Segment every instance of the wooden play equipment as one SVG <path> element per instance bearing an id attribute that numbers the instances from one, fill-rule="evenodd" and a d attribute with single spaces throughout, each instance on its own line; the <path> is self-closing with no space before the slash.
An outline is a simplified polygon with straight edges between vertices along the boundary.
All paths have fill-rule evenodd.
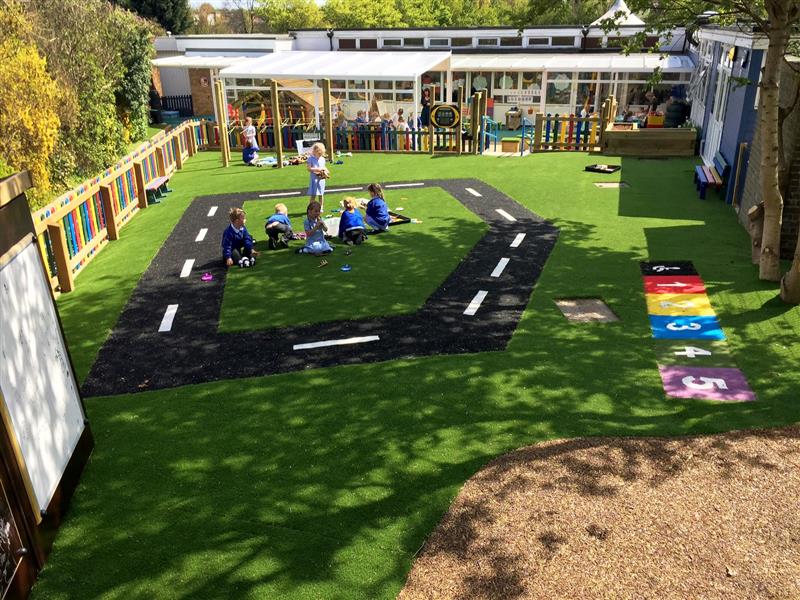
<path id="1" fill-rule="evenodd" d="M 59 197 L 32 215 L 37 241 L 44 259 L 51 289 L 55 293 L 73 291 L 74 280 L 81 270 L 108 242 L 119 239 L 121 229 L 136 212 L 148 207 L 148 194 L 153 200 L 173 174 L 183 167 L 185 161 L 196 153 L 199 147 L 207 145 L 209 130 L 199 121 L 188 121 L 171 130 L 160 133 L 101 174 Z"/>

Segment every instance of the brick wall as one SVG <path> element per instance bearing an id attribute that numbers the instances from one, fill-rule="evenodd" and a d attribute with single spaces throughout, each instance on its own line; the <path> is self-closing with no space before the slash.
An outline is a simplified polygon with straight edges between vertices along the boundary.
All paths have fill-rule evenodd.
<path id="1" fill-rule="evenodd" d="M 800 224 L 800 108 L 796 108 L 794 112 L 784 121 L 783 138 L 786 154 L 791 161 L 789 190 L 784 200 L 784 204 L 781 247 L 781 258 L 791 259 L 795 251 Z M 756 127 L 756 131 L 750 148 L 746 179 L 741 199 L 740 222 L 747 228 L 747 210 L 758 203 L 761 197 L 760 184 L 760 122 Z M 796 87 L 800 84 L 800 78 L 784 63 L 782 75 L 782 84 L 780 95 L 781 105 L 788 105 L 794 97 Z M 794 66 L 800 66 L 800 60 Z"/>
<path id="2" fill-rule="evenodd" d="M 213 105 L 211 76 L 209 69 L 189 69 L 190 88 L 193 102 L 193 110 L 195 115 L 214 115 L 214 110 Z"/>

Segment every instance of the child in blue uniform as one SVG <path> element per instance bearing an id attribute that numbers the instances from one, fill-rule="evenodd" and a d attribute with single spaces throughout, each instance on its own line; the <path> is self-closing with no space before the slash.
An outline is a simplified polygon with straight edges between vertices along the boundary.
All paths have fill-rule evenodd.
<path id="1" fill-rule="evenodd" d="M 349 245 L 356 244 L 360 244 L 367 239 L 365 230 L 366 228 L 362 215 L 356 208 L 357 202 L 355 198 L 351 197 L 347 197 L 343 200 L 344 210 L 341 215 L 338 235 L 340 239 Z"/>
<path id="2" fill-rule="evenodd" d="M 287 207 L 281 203 L 275 204 L 275 213 L 267 219 L 265 226 L 265 232 L 269 238 L 268 246 L 270 250 L 274 250 L 280 247 L 285 248 L 289 246 L 288 241 L 293 238 L 293 233 Z"/>
<path id="3" fill-rule="evenodd" d="M 368 190 L 372 198 L 368 203 L 366 209 L 366 221 L 375 231 L 387 231 L 391 220 L 387 205 L 383 196 L 383 191 L 381 185 L 377 183 L 369 184 Z"/>
<path id="4" fill-rule="evenodd" d="M 317 256 L 333 252 L 333 248 L 325 239 L 325 233 L 327 230 L 327 226 L 320 216 L 321 212 L 321 207 L 320 203 L 316 201 L 312 201 L 307 208 L 307 216 L 304 222 L 304 228 L 306 235 L 306 243 L 304 247 L 297 250 L 297 253 L 305 253 Z"/>
<path id="5" fill-rule="evenodd" d="M 245 211 L 239 208 L 232 208 L 229 213 L 230 225 L 224 230 L 221 244 L 224 264 L 229 267 L 236 263 L 243 267 L 248 266 L 255 263 L 255 257 L 259 254 L 254 249 L 254 240 L 245 227 L 246 217 Z"/>

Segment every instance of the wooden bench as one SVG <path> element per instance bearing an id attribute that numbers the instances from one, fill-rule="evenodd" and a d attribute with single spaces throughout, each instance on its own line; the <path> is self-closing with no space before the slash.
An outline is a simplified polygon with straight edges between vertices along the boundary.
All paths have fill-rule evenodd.
<path id="1" fill-rule="evenodd" d="M 148 204 L 158 203 L 160 198 L 165 194 L 171 192 L 172 190 L 168 188 L 169 176 L 165 176 L 161 177 L 156 177 L 145 184 L 145 189 L 147 196 L 147 200 Z"/>
<path id="2" fill-rule="evenodd" d="M 699 165 L 695 167 L 694 178 L 695 184 L 698 191 L 700 199 L 705 199 L 707 187 L 713 187 L 719 191 L 723 188 L 730 171 L 730 166 L 719 151 L 714 157 L 712 166 Z"/>

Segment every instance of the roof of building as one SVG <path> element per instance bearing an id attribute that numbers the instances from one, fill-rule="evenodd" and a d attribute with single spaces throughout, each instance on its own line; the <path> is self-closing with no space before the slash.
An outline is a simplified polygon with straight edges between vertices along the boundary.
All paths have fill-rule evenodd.
<path id="1" fill-rule="evenodd" d="M 476 71 L 481 70 L 504 71 L 537 71 L 542 70 L 557 71 L 648 72 L 660 67 L 664 72 L 693 72 L 694 64 L 691 58 L 685 55 L 661 55 L 653 53 L 634 53 L 627 55 L 618 54 L 566 53 L 557 54 L 508 54 L 452 55 L 451 64 L 452 71 Z"/>
<path id="2" fill-rule="evenodd" d="M 220 71 L 221 77 L 236 78 L 281 78 L 316 79 L 320 78 L 385 80 L 412 79 L 432 70 L 448 70 L 451 52 L 385 52 L 377 51 L 363 52 L 286 51 L 272 53 L 238 62 Z"/>
<path id="3" fill-rule="evenodd" d="M 217 56 L 195 55 L 178 55 L 155 59 L 151 61 L 151 65 L 161 68 L 169 67 L 186 68 L 211 69 L 222 69 L 236 64 L 251 57 L 242 55 L 238 56 Z"/>

